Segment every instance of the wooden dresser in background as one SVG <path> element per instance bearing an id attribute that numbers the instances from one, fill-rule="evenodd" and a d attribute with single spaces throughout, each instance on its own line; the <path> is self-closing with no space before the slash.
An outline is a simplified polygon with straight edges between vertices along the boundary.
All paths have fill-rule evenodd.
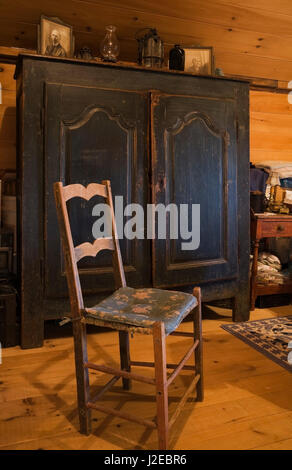
<path id="1" fill-rule="evenodd" d="M 251 241 L 253 245 L 253 260 L 251 274 L 250 296 L 251 298 L 251 310 L 255 310 L 255 303 L 257 296 L 264 295 L 282 294 L 291 293 L 292 298 L 292 281 L 285 282 L 284 284 L 269 283 L 265 284 L 257 282 L 258 257 L 260 240 L 264 238 L 285 237 L 292 237 L 292 215 L 288 215 L 272 213 L 255 213 L 251 212 Z"/>

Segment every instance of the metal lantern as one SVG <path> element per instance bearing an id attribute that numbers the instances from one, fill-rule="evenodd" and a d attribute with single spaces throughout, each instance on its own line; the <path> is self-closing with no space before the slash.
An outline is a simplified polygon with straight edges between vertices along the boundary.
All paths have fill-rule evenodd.
<path id="1" fill-rule="evenodd" d="M 152 28 L 145 28 L 147 29 L 139 30 L 138 34 L 143 31 L 147 31 L 145 35 L 141 37 L 136 37 L 138 44 L 138 63 L 146 67 L 162 67 L 164 60 L 164 47 L 162 39 L 158 35 L 156 29 Z"/>

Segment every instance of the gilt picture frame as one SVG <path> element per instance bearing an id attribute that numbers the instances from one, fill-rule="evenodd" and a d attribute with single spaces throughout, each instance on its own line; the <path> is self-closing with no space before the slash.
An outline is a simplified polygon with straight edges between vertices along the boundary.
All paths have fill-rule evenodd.
<path id="1" fill-rule="evenodd" d="M 38 54 L 51 56 L 58 57 L 73 57 L 74 53 L 74 44 L 73 27 L 65 23 L 58 18 L 54 17 L 46 17 L 45 15 L 41 15 L 40 22 L 38 26 Z"/>
<path id="2" fill-rule="evenodd" d="M 213 47 L 186 46 L 188 47 L 183 47 L 185 54 L 185 60 L 184 71 L 190 73 L 201 75 L 212 75 L 214 72 L 214 62 Z"/>

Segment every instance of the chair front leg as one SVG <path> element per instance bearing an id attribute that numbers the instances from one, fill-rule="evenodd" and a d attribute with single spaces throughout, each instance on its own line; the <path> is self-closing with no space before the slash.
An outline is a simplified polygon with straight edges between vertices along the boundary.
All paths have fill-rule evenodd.
<path id="1" fill-rule="evenodd" d="M 120 359 L 121 369 L 129 372 L 131 371 L 130 358 L 129 334 L 129 333 L 125 331 L 119 331 L 119 341 L 120 355 Z M 121 379 L 123 383 L 123 387 L 126 391 L 131 389 L 131 380 L 126 378 Z"/>
<path id="2" fill-rule="evenodd" d="M 204 397 L 203 376 L 203 352 L 202 329 L 202 319 L 201 296 L 201 290 L 198 286 L 193 289 L 193 294 L 197 299 L 198 304 L 193 312 L 194 336 L 194 341 L 199 341 L 199 343 L 195 350 L 195 373 L 200 374 L 200 378 L 196 386 L 197 395 L 196 400 L 199 401 L 203 401 Z"/>
<path id="3" fill-rule="evenodd" d="M 77 390 L 78 406 L 80 426 L 80 433 L 89 435 L 91 432 L 91 411 L 86 405 L 89 400 L 89 373 L 87 368 L 84 368 L 84 364 L 88 362 L 87 351 L 86 329 L 86 325 L 81 323 L 80 321 L 73 321 L 73 330 L 74 342 L 75 360 L 76 374 Z"/>
<path id="4" fill-rule="evenodd" d="M 168 392 L 167 381 L 166 358 L 165 328 L 163 322 L 155 322 L 153 329 L 154 358 L 155 368 L 156 393 L 157 411 L 157 420 L 158 436 L 159 450 L 167 450 L 168 446 Z"/>

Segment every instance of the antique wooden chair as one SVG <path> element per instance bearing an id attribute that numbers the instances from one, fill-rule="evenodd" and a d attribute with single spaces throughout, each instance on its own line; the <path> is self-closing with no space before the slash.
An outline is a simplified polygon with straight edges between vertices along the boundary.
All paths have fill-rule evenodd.
<path id="1" fill-rule="evenodd" d="M 61 182 L 54 183 L 54 190 L 61 236 L 66 266 L 66 272 L 69 289 L 74 339 L 77 390 L 80 425 L 80 433 L 90 434 L 91 430 L 91 408 L 96 410 L 157 429 L 158 433 L 159 448 L 163 450 L 168 449 L 168 432 L 192 391 L 196 388 L 196 400 L 203 401 L 201 310 L 201 299 L 200 288 L 194 288 L 193 295 L 180 292 L 149 288 L 141 289 L 134 289 L 127 287 L 122 262 L 114 215 L 110 181 L 103 181 L 102 184 L 90 184 L 86 187 L 78 184 L 64 186 Z M 93 244 L 84 243 L 74 248 L 66 203 L 70 199 L 78 197 L 88 200 L 97 195 L 104 197 L 112 215 L 112 238 L 97 238 Z M 86 256 L 95 256 L 100 251 L 105 249 L 112 250 L 116 286 L 117 290 L 112 295 L 90 309 L 84 306 L 77 266 L 77 261 Z M 154 385 L 156 390 L 157 416 L 155 420 L 146 420 L 119 410 L 97 404 L 97 400 L 121 377 L 124 389 L 129 390 L 131 385 L 131 379 Z M 108 327 L 119 331 L 119 341 L 121 370 L 104 365 L 98 365 L 88 362 L 86 338 L 86 324 Z M 133 332 L 153 335 L 154 363 L 131 361 L 129 350 L 129 334 Z M 194 376 L 170 421 L 168 415 L 168 387 L 182 369 L 194 370 Z M 189 336 L 194 340 L 188 351 L 178 364 L 167 364 L 165 338 L 170 334 Z M 96 397 L 90 397 L 89 386 L 89 368 L 113 375 L 112 379 L 106 384 Z M 183 319 L 193 310 L 194 333 L 175 331 Z M 155 379 L 131 372 L 131 366 L 155 367 Z M 184 365 L 193 353 L 195 358 L 195 366 Z M 175 370 L 167 377 L 167 369 Z"/>

